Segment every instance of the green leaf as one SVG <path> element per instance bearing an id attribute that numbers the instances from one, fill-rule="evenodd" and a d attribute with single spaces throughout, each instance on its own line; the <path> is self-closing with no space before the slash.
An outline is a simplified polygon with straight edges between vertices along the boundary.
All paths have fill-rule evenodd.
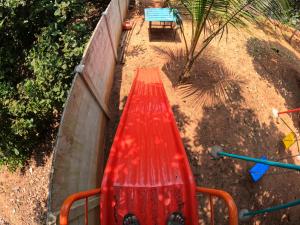
<path id="1" fill-rule="evenodd" d="M 13 148 L 13 150 L 14 154 L 18 156 L 20 153 L 16 148 Z"/>

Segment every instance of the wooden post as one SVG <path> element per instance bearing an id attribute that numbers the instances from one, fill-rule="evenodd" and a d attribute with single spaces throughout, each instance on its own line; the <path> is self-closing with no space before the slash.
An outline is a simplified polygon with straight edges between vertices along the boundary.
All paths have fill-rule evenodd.
<path id="1" fill-rule="evenodd" d="M 111 119 L 111 114 L 109 109 L 102 99 L 101 95 L 99 95 L 96 88 L 93 83 L 88 74 L 84 73 L 84 66 L 83 64 L 79 64 L 75 69 L 75 72 L 79 74 L 83 80 L 86 86 L 91 94 L 95 99 L 97 103 L 104 113 L 108 119 Z"/>
<path id="2" fill-rule="evenodd" d="M 115 60 L 117 63 L 117 50 L 115 46 L 114 47 L 114 43 L 113 41 L 111 32 L 107 17 L 107 13 L 106 11 L 102 13 L 103 18 L 104 16 L 106 26 L 107 28 L 109 38 L 110 42 L 114 55 Z"/>

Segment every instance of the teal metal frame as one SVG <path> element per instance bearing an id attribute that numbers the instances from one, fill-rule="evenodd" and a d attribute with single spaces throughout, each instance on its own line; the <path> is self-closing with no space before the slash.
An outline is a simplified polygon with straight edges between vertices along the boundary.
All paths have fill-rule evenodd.
<path id="1" fill-rule="evenodd" d="M 223 156 L 227 157 L 234 158 L 246 161 L 254 162 L 263 164 L 275 167 L 283 168 L 300 171 L 300 166 L 294 164 L 290 164 L 273 161 L 262 159 L 253 158 L 251 157 L 234 154 L 223 152 L 217 152 L 218 156 L 225 157 Z"/>
<path id="2" fill-rule="evenodd" d="M 234 154 L 228 153 L 223 151 L 222 148 L 218 146 L 214 146 L 212 149 L 211 154 L 214 158 L 228 157 L 242 160 L 252 162 L 259 163 L 271 166 L 276 167 L 300 171 L 300 166 L 294 164 L 290 164 L 273 161 L 263 159 L 259 159 L 251 157 Z M 300 204 L 300 199 L 297 200 L 275 206 L 263 209 L 251 211 L 245 210 L 247 209 L 241 210 L 239 218 L 242 220 L 245 220 L 250 218 L 255 215 L 260 214 L 272 212 L 291 207 L 295 206 Z"/>
<path id="3" fill-rule="evenodd" d="M 278 205 L 264 209 L 257 210 L 251 211 L 246 210 L 239 215 L 240 219 L 243 220 L 244 218 L 247 219 L 254 216 L 259 214 L 268 213 L 276 211 L 287 208 L 295 206 L 300 204 L 300 199 L 293 201 L 283 204 Z"/>

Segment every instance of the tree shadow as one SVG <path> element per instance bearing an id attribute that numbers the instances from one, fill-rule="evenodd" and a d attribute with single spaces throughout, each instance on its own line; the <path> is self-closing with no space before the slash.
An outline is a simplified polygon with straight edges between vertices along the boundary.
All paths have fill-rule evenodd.
<path id="1" fill-rule="evenodd" d="M 266 35 L 271 36 L 275 39 L 280 39 L 281 36 L 280 35 L 276 30 L 281 28 L 276 25 L 277 24 L 270 22 L 272 21 L 265 20 L 264 21 L 260 21 L 255 24 L 258 29 L 263 31 Z"/>
<path id="2" fill-rule="evenodd" d="M 109 156 L 110 149 L 112 145 L 117 128 L 122 114 L 123 109 L 125 105 L 127 99 L 126 95 L 120 102 L 120 92 L 121 88 L 122 78 L 123 65 L 117 64 L 115 70 L 115 72 L 112 89 L 109 101 L 109 106 L 111 114 L 111 118 L 108 122 L 107 125 L 105 141 L 104 150 L 104 154 L 105 160 L 104 159 L 105 165 Z"/>
<path id="3" fill-rule="evenodd" d="M 35 206 L 34 213 L 35 211 L 35 217 L 34 219 L 37 224 L 44 224 L 46 223 L 47 215 L 47 207 L 45 207 L 47 203 L 47 199 L 43 200 L 45 201 L 39 202 L 41 201 L 36 201 Z"/>
<path id="4" fill-rule="evenodd" d="M 179 77 L 184 68 L 185 57 L 185 53 L 183 49 L 176 50 L 174 51 L 170 49 L 161 49 L 156 47 L 152 47 L 158 52 L 166 56 L 168 60 L 162 68 L 163 72 L 164 72 L 185 101 L 192 104 L 197 108 L 206 105 L 214 105 L 223 102 L 231 101 L 238 102 L 244 100 L 240 92 L 240 86 L 243 82 L 237 78 L 235 74 L 226 67 L 221 60 L 219 60 L 209 49 L 200 57 L 195 62 L 191 72 L 191 76 L 183 83 L 178 83 Z"/>
<path id="5" fill-rule="evenodd" d="M 202 173 L 200 169 L 199 171 L 198 163 L 199 159 L 204 156 L 192 150 L 191 139 L 187 132 L 186 131 L 186 126 L 190 125 L 192 122 L 190 118 L 182 111 L 181 110 L 179 105 L 173 105 L 172 108 L 176 122 L 178 128 L 180 132 L 182 141 L 186 151 L 187 156 L 188 156 L 193 174 L 195 178 L 198 178 Z M 200 224 L 210 224 L 210 214 L 209 197 L 208 199 L 206 195 L 199 194 L 201 195 L 197 195 L 199 220 Z M 215 203 L 215 208 L 217 207 L 219 209 L 224 209 L 224 213 L 228 214 L 225 205 L 222 201 L 219 201 Z M 203 184 L 200 185 L 203 186 Z"/>
<path id="6" fill-rule="evenodd" d="M 190 163 L 194 162 L 194 160 L 198 160 L 199 154 L 195 154 L 192 150 L 191 139 L 188 135 L 187 133 L 186 126 L 190 125 L 193 121 L 191 120 L 189 116 L 188 116 L 181 110 L 179 105 L 173 105 L 172 108 L 173 113 L 176 123 L 178 129 L 180 133 L 183 144 L 189 159 L 190 159 Z M 194 175 L 196 172 L 197 171 L 193 171 Z"/>
<path id="7" fill-rule="evenodd" d="M 293 37 L 291 40 L 289 44 L 299 53 L 300 53 L 300 39 L 297 35 L 297 37 Z M 299 30 L 298 32 L 300 32 Z"/>
<path id="8" fill-rule="evenodd" d="M 296 29 L 286 25 L 280 24 L 276 26 L 280 29 L 281 34 L 285 41 L 299 53 L 300 53 L 300 33 L 299 29 Z"/>
<path id="9" fill-rule="evenodd" d="M 209 156 L 209 148 L 215 145 L 220 145 L 227 152 L 259 158 L 264 155 L 271 160 L 286 158 L 285 162 L 294 163 L 293 159 L 290 151 L 286 151 L 281 148 L 280 140 L 284 135 L 277 128 L 273 121 L 268 124 L 260 123 L 254 111 L 250 109 L 241 107 L 239 104 L 220 104 L 215 107 L 204 107 L 204 114 L 195 131 L 194 143 L 195 147 L 200 146 L 204 149 L 201 157 L 190 159 L 196 180 L 198 185 L 225 190 L 232 195 L 237 204 L 239 210 L 244 208 L 252 210 L 260 209 L 290 201 L 300 197 L 300 192 L 297 188 L 297 182 L 299 185 L 300 179 L 298 173 L 283 169 L 271 168 L 268 172 L 259 182 L 255 183 L 251 180 L 248 171 L 255 164 L 227 158 L 216 161 Z M 291 219 L 289 212 L 297 208 L 292 208 L 287 210 L 283 210 L 269 214 L 257 216 L 251 221 L 245 224 L 253 224 L 254 221 L 259 221 L 263 224 L 285 224 L 290 221 L 296 222 L 295 218 Z M 227 214 L 222 205 L 215 205 L 216 215 L 216 224 L 225 224 L 223 216 Z M 284 214 L 289 215 L 283 219 Z"/>
<path id="10" fill-rule="evenodd" d="M 50 134 L 44 139 L 43 143 L 41 143 L 37 146 L 34 149 L 30 154 L 24 164 L 20 169 L 20 173 L 25 176 L 26 170 L 27 172 L 29 168 L 33 161 L 36 167 L 41 167 L 45 166 L 45 165 L 49 159 L 49 158 L 53 151 L 53 146 L 55 142 L 55 136 L 57 131 L 53 131 L 52 129 L 51 134 Z"/>
<path id="11" fill-rule="evenodd" d="M 300 84 L 300 59 L 292 52 L 276 42 L 269 42 L 255 38 L 250 38 L 247 42 L 247 46 L 248 52 L 252 57 L 254 66 L 259 75 L 273 85 L 286 101 L 287 103 L 287 107 L 293 108 L 299 106 L 300 100 L 300 94 L 299 90 Z"/>
<path id="12" fill-rule="evenodd" d="M 191 123 L 191 119 L 184 113 L 180 110 L 180 106 L 178 105 L 174 105 L 173 104 L 172 109 L 175 119 L 177 127 L 181 133 L 185 134 L 186 132 L 185 126 L 190 124 Z"/>
<path id="13" fill-rule="evenodd" d="M 290 109 L 300 107 L 300 59 L 292 52 L 278 43 L 279 42 L 266 41 L 255 38 L 250 38 L 247 42 L 247 48 L 248 52 L 253 59 L 253 64 L 255 69 L 259 75 L 275 88 L 278 93 L 284 98 L 286 103 L 286 107 Z M 299 128 L 299 119 L 297 118 L 293 120 L 295 125 Z"/>
<path id="14" fill-rule="evenodd" d="M 135 45 L 131 47 L 126 53 L 127 56 L 136 57 L 137 57 L 141 54 L 144 54 L 146 50 L 146 48 L 142 45 Z"/>

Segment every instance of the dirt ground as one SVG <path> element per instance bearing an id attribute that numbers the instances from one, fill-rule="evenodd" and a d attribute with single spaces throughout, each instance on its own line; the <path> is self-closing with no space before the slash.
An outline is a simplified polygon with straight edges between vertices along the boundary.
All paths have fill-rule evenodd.
<path id="1" fill-rule="evenodd" d="M 300 197 L 300 176 L 298 172 L 271 168 L 265 176 L 257 183 L 251 181 L 248 171 L 254 164 L 226 158 L 218 161 L 212 160 L 208 153 L 211 146 L 220 145 L 228 152 L 257 157 L 266 156 L 270 159 L 288 163 L 300 164 L 299 158 L 293 156 L 298 154 L 296 144 L 287 150 L 282 149 L 281 139 L 290 132 L 284 124 L 275 120 L 272 115 L 272 107 L 281 110 L 300 107 L 300 48 L 299 44 L 300 37 L 296 37 L 291 44 L 287 43 L 278 28 L 268 23 L 252 25 L 246 30 L 240 30 L 230 29 L 228 36 L 220 41 L 216 39 L 195 64 L 191 77 L 184 85 L 177 85 L 176 81 L 183 62 L 184 52 L 182 36 L 177 32 L 175 39 L 172 31 L 159 29 L 148 32 L 148 25 L 138 13 L 133 13 L 131 18 L 135 25 L 126 53 L 126 62 L 117 66 L 111 101 L 111 106 L 114 110 L 113 120 L 109 125 L 110 132 L 109 139 L 113 137 L 135 74 L 135 69 L 139 67 L 158 67 L 161 71 L 161 77 L 174 113 L 181 136 L 187 152 L 194 175 L 198 185 L 213 188 L 222 189 L 230 193 L 236 202 L 239 209 L 259 209 L 294 200 Z M 244 224 L 257 224 L 271 225 L 284 224 L 295 225 L 300 224 L 300 218 L 299 213 L 300 205 L 292 208 L 269 214 L 257 216 Z M 221 203 L 216 203 L 216 224 L 226 224 L 226 211 Z M 207 199 L 201 197 L 200 204 L 201 216 L 200 220 L 204 222 L 208 220 L 208 204 Z M 299 127 L 299 117 L 283 116 L 286 122 L 295 130 Z M 185 20 L 185 25 L 189 27 L 189 22 Z M 289 30 L 284 33 L 289 36 Z"/>
<path id="2" fill-rule="evenodd" d="M 47 210 L 46 206 L 48 194 L 49 174 L 51 168 L 52 156 L 49 152 L 41 152 L 39 155 L 35 154 L 25 167 L 13 173 L 4 168 L 0 172 L 0 225 L 32 225 L 45 224 Z"/>

